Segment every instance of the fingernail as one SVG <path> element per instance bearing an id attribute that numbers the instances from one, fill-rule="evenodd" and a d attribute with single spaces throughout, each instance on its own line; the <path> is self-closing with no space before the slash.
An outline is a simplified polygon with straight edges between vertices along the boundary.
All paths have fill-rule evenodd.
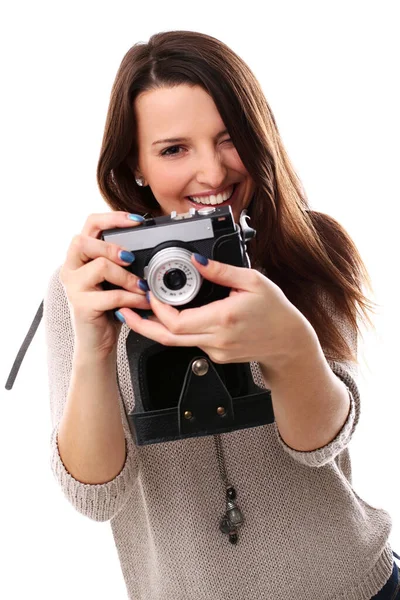
<path id="1" fill-rule="evenodd" d="M 128 263 L 132 263 L 135 259 L 135 255 L 133 253 L 124 250 L 119 252 L 119 258 L 123 261 Z"/>
<path id="2" fill-rule="evenodd" d="M 146 293 L 146 298 L 149 303 L 150 301 L 150 293 L 148 290 Z"/>
<path id="3" fill-rule="evenodd" d="M 194 255 L 195 260 L 204 266 L 206 266 L 208 263 L 208 259 L 205 257 L 197 253 L 192 254 Z"/>
<path id="4" fill-rule="evenodd" d="M 140 279 L 138 281 L 138 285 L 141 290 L 145 292 L 147 292 L 149 289 L 148 285 L 146 280 Z"/>
<path id="5" fill-rule="evenodd" d="M 145 221 L 144 217 L 141 216 L 136 214 L 129 214 L 128 217 L 130 220 L 138 222 L 143 222 Z"/>
<path id="6" fill-rule="evenodd" d="M 117 319 L 123 323 L 125 323 L 126 322 L 124 317 L 119 311 L 115 311 L 115 313 L 114 313 Z"/>

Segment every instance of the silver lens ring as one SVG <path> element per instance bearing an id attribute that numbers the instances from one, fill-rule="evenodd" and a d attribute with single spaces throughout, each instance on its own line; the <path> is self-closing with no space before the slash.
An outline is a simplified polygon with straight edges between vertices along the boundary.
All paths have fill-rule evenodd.
<path id="1" fill-rule="evenodd" d="M 147 267 L 147 281 L 150 289 L 159 300 L 166 303 L 174 306 L 178 306 L 190 302 L 199 292 L 203 279 L 199 272 L 190 260 L 192 252 L 180 247 L 168 247 L 158 252 L 150 261 Z M 167 287 L 165 280 L 165 276 L 173 271 L 180 272 L 185 281 L 182 287 L 174 290 Z"/>

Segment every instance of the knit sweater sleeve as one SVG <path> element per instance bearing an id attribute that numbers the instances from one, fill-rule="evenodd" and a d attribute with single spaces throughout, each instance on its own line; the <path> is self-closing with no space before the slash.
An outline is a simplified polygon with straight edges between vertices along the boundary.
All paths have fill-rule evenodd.
<path id="1" fill-rule="evenodd" d="M 122 421 L 125 434 L 127 456 L 125 463 L 120 473 L 111 481 L 101 484 L 91 484 L 83 483 L 74 478 L 66 469 L 60 457 L 57 440 L 58 431 L 67 397 L 71 374 L 74 346 L 74 335 L 68 302 L 63 286 L 59 278 L 60 266 L 52 275 L 48 284 L 44 302 L 44 319 L 47 356 L 48 378 L 52 429 L 50 441 L 51 451 L 51 469 L 64 494 L 78 512 L 95 521 L 106 521 L 112 519 L 119 511 L 127 501 L 138 472 L 138 459 L 136 449 L 131 436 L 123 407 L 123 401 L 119 392 L 119 399 Z"/>
<path id="2" fill-rule="evenodd" d="M 347 447 L 352 438 L 360 417 L 360 394 L 356 379 L 358 375 L 358 370 L 357 363 L 347 362 L 339 362 L 326 359 L 333 372 L 346 386 L 349 395 L 350 403 L 350 408 L 348 416 L 342 428 L 333 440 L 321 448 L 316 449 L 312 451 L 297 451 L 286 444 L 280 434 L 276 422 L 274 422 L 275 431 L 280 444 L 289 455 L 298 462 L 310 467 L 320 467 L 335 459 L 335 457 Z M 343 335 L 356 355 L 357 355 L 357 332 L 355 332 L 340 318 L 332 304 L 327 298 L 324 298 L 329 315 L 338 325 Z"/>

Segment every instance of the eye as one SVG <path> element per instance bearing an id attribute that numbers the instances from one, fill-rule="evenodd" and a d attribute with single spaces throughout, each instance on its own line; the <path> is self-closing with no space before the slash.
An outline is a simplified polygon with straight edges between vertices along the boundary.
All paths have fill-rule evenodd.
<path id="1" fill-rule="evenodd" d="M 166 149 L 161 152 L 161 156 L 170 156 L 178 154 L 178 153 L 167 154 L 169 151 L 177 148 L 181 148 L 181 146 L 172 146 Z"/>
<path id="2" fill-rule="evenodd" d="M 182 146 L 176 145 L 174 146 L 168 147 L 168 148 L 164 150 L 159 154 L 162 156 L 174 156 L 179 154 L 179 152 L 173 152 L 171 153 L 172 150 L 182 148 Z M 224 139 L 222 143 L 227 142 L 231 142 L 233 141 L 229 138 L 228 137 L 225 141 Z"/>

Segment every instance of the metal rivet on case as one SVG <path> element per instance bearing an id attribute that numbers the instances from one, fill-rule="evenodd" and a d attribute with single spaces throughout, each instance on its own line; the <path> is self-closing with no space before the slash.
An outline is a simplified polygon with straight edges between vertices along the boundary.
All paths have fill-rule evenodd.
<path id="1" fill-rule="evenodd" d="M 184 416 L 187 419 L 191 419 L 192 417 L 192 412 L 190 411 L 185 411 Z"/>
<path id="2" fill-rule="evenodd" d="M 208 362 L 205 358 L 202 358 L 198 359 L 192 363 L 192 370 L 194 374 L 198 376 L 202 376 L 206 374 L 208 372 L 209 366 Z"/>
<path id="3" fill-rule="evenodd" d="M 217 411 L 218 415 L 223 416 L 226 412 L 225 408 L 221 406 L 217 408 Z"/>

